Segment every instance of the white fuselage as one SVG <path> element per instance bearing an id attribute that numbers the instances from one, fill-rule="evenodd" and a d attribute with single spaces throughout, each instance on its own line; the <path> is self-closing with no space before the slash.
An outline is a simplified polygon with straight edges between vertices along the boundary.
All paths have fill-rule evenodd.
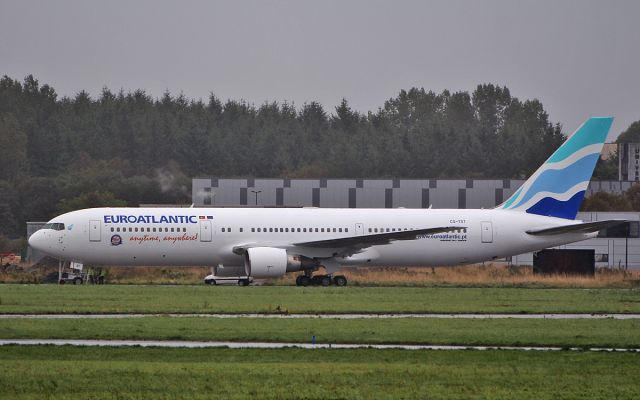
<path id="1" fill-rule="evenodd" d="M 30 245 L 58 259 L 88 264 L 192 266 L 197 265 L 243 265 L 244 257 L 233 252 L 235 246 L 258 246 L 283 248 L 292 253 L 321 259 L 335 257 L 335 261 L 341 265 L 400 266 L 426 266 L 453 265 L 486 261 L 587 239 L 596 235 L 576 233 L 550 236 L 535 236 L 527 234 L 527 230 L 548 228 L 577 223 L 575 221 L 506 210 L 412 209 L 328 209 L 306 208 L 97 208 L 71 212 L 55 218 L 50 222 L 64 224 L 64 230 L 42 229 L 30 237 Z M 393 241 L 389 244 L 372 246 L 354 254 L 341 256 L 336 249 L 309 247 L 299 243 L 366 235 L 403 230 L 424 229 L 443 226 L 459 227 L 452 232 L 419 236 L 414 240 Z"/>

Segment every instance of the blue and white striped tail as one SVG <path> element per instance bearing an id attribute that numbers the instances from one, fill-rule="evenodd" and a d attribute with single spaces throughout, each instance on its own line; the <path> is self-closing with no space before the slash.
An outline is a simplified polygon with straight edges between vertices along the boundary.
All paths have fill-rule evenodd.
<path id="1" fill-rule="evenodd" d="M 575 218 L 582 201 L 612 123 L 613 117 L 593 117 L 588 120 L 569 137 L 533 175 L 504 203 L 497 207 L 501 209 L 520 210 L 533 214 L 571 219 Z"/>

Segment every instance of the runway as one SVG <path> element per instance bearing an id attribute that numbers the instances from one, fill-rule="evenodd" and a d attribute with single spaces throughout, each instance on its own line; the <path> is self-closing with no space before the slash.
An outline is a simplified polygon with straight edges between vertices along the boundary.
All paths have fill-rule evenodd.
<path id="1" fill-rule="evenodd" d="M 574 347 L 570 348 L 546 346 L 478 346 L 456 345 L 414 345 L 392 344 L 325 344 L 282 342 L 235 342 L 213 341 L 150 341 L 128 340 L 77 340 L 55 339 L 0 339 L 0 346 L 11 345 L 41 345 L 103 347 L 152 347 L 175 348 L 220 348 L 243 349 L 274 349 L 291 348 L 314 349 L 381 349 L 430 350 L 476 350 L 480 351 L 497 350 L 522 351 L 581 351 L 604 352 L 623 352 L 640 353 L 640 349 L 628 348 L 584 348 Z"/>
<path id="2" fill-rule="evenodd" d="M 483 314 L 441 314 L 437 313 L 417 314 L 392 313 L 384 314 L 367 313 L 349 314 L 271 314 L 249 313 L 216 313 L 212 314 L 200 313 L 183 314 L 179 313 L 138 313 L 136 314 L 0 314 L 0 319 L 114 319 L 160 317 L 183 318 L 263 318 L 286 319 L 366 319 L 432 318 L 437 319 L 608 319 L 623 320 L 640 319 L 640 314 L 616 314 L 612 313 L 602 314 L 512 314 L 505 313 Z"/>

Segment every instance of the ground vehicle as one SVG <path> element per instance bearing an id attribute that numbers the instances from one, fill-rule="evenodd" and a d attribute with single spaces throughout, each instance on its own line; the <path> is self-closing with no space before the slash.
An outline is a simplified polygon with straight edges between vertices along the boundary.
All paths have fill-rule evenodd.
<path id="1" fill-rule="evenodd" d="M 237 284 L 241 286 L 248 286 L 252 281 L 251 277 L 245 276 L 220 276 L 213 274 L 205 276 L 204 280 L 205 284 L 213 285 L 224 284 Z"/>
<path id="2" fill-rule="evenodd" d="M 254 279 L 246 275 L 245 270 L 243 266 L 226 266 L 218 265 L 210 269 L 211 273 L 204 278 L 205 284 L 213 285 L 224 284 L 237 284 L 241 286 L 248 286 Z"/>
<path id="3" fill-rule="evenodd" d="M 85 282 L 86 278 L 86 274 L 82 272 L 78 272 L 75 270 L 71 270 L 74 272 L 64 272 L 60 275 L 59 284 L 71 283 L 76 284 L 82 284 Z"/>

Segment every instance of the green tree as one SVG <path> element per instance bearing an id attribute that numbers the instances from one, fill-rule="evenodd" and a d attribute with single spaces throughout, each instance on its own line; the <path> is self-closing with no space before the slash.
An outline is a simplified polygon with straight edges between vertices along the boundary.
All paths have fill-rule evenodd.
<path id="1" fill-rule="evenodd" d="M 0 179 L 10 180 L 14 179 L 20 175 L 28 175 L 27 141 L 27 137 L 14 116 L 10 113 L 2 112 L 0 115 Z"/>
<path id="2" fill-rule="evenodd" d="M 625 192 L 625 196 L 634 211 L 640 211 L 640 184 L 635 184 Z"/>
<path id="3" fill-rule="evenodd" d="M 617 180 L 619 176 L 618 173 L 619 164 L 619 160 L 617 152 L 606 159 L 600 158 L 597 163 L 594 171 L 592 179 L 601 180 Z"/>
<path id="4" fill-rule="evenodd" d="M 94 191 L 92 192 L 84 193 L 69 199 L 61 199 L 57 207 L 59 213 L 64 213 L 86 208 L 105 207 L 124 207 L 128 204 L 126 201 L 116 198 L 113 193 L 106 191 Z"/>
<path id="5" fill-rule="evenodd" d="M 635 121 L 623 132 L 617 137 L 616 143 L 636 143 L 640 142 L 640 121 Z"/>
<path id="6" fill-rule="evenodd" d="M 624 194 L 620 195 L 604 192 L 597 192 L 583 201 L 580 210 L 583 211 L 632 211 L 632 205 Z"/>

